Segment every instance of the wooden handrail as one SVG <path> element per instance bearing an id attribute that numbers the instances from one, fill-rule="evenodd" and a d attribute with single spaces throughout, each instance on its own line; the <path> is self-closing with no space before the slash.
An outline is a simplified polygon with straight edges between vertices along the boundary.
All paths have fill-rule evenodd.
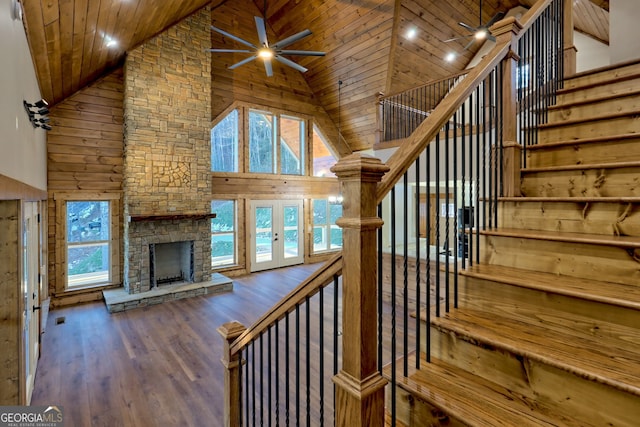
<path id="1" fill-rule="evenodd" d="M 517 42 L 526 29 L 530 27 L 552 2 L 554 0 L 540 0 L 524 14 L 521 21 L 511 17 L 502 20 L 492 26 L 491 31 L 496 37 L 496 42 L 491 51 L 481 60 L 479 64 L 468 72 L 466 77 L 459 85 L 455 86 L 430 114 L 416 129 L 406 141 L 391 157 L 387 162 L 390 170 L 378 185 L 377 190 L 377 200 L 379 204 L 391 189 L 441 130 L 445 124 L 466 100 L 471 93 L 481 84 L 512 49 L 512 44 Z"/>
<path id="2" fill-rule="evenodd" d="M 332 282 L 334 276 L 341 274 L 342 268 L 342 252 L 334 255 L 324 264 L 304 281 L 277 303 L 265 314 L 248 329 L 235 340 L 230 347 L 230 354 L 236 354 L 246 345 L 266 331 L 268 327 L 274 324 L 279 320 L 283 318 L 308 297 L 315 295 L 321 288 Z"/>

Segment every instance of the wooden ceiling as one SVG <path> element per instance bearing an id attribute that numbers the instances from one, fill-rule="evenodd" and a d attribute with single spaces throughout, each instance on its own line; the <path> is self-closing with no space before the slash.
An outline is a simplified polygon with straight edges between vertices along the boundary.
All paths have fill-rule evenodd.
<path id="1" fill-rule="evenodd" d="M 295 57 L 296 61 L 310 69 L 303 77 L 323 107 L 341 128 L 344 137 L 353 150 L 371 147 L 375 122 L 375 100 L 378 93 L 392 93 L 463 70 L 477 49 L 476 45 L 464 51 L 465 40 L 447 43 L 442 40 L 467 35 L 458 22 L 478 25 L 479 17 L 479 0 L 269 0 L 165 0 L 160 3 L 156 0 L 21 0 L 24 11 L 24 21 L 42 95 L 53 106 L 121 64 L 127 52 L 210 3 L 213 22 L 231 22 L 233 28 L 223 27 L 230 32 L 241 27 L 256 30 L 249 14 L 249 23 L 246 13 L 221 18 L 218 11 L 242 8 L 242 1 L 252 13 L 266 12 L 269 33 L 280 39 L 309 27 L 314 35 L 296 43 L 295 49 L 327 51 L 326 57 Z M 608 0 L 575 0 L 575 25 L 576 29 L 608 43 Z M 484 0 L 481 21 L 486 22 L 498 11 L 505 11 L 520 4 L 528 6 L 536 0 Z M 452 49 L 458 51 L 459 57 L 452 63 L 443 62 L 444 55 Z M 409 26 L 418 29 L 418 38 L 408 41 L 404 35 Z M 117 46 L 107 46 L 110 39 L 117 42 Z"/>

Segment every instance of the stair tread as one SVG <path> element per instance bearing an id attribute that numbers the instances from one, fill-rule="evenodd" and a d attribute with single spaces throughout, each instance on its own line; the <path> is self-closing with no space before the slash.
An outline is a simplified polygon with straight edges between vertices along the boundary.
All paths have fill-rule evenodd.
<path id="1" fill-rule="evenodd" d="M 549 197 L 539 196 L 535 197 L 499 197 L 498 200 L 508 202 L 561 202 L 584 203 L 640 203 L 640 197 L 635 196 L 627 197 L 606 196 L 598 197 L 572 197 L 568 196 L 564 197 Z"/>
<path id="2" fill-rule="evenodd" d="M 636 236 L 622 236 L 594 234 L 553 231 L 530 230 L 513 228 L 498 228 L 494 229 L 480 230 L 480 234 L 487 235 L 521 238 L 555 241 L 577 243 L 608 245 L 632 249 L 640 248 L 640 239 Z"/>
<path id="3" fill-rule="evenodd" d="M 573 119 L 561 121 L 556 121 L 537 125 L 539 130 L 550 129 L 561 127 L 568 126 L 576 125 L 586 123 L 591 123 L 597 121 L 606 121 L 620 118 L 637 116 L 640 112 L 636 111 L 629 112 L 619 112 L 604 114 L 599 115 L 587 118 Z"/>
<path id="4" fill-rule="evenodd" d="M 459 309 L 439 317 L 432 316 L 431 321 L 433 325 L 454 333 L 461 337 L 471 338 L 475 342 L 482 342 L 487 345 L 502 349 L 516 355 L 534 360 L 574 374 L 586 379 L 599 382 L 635 395 L 640 396 L 640 353 L 631 351 L 627 348 L 600 337 L 593 337 L 573 332 L 562 332 L 557 328 L 553 329 L 524 320 L 524 316 L 509 316 L 471 309 Z"/>
<path id="5" fill-rule="evenodd" d="M 564 80 L 564 88 L 559 89 L 557 93 L 567 93 L 572 91 L 581 90 L 586 88 L 618 81 L 625 79 L 631 79 L 637 76 L 640 76 L 640 72 L 632 70 L 632 67 L 640 63 L 639 59 L 634 59 L 632 60 L 583 71 L 575 74 L 569 77 Z M 573 86 L 573 81 L 574 81 L 587 77 L 614 71 L 619 69 L 623 73 L 612 76 L 607 80 L 585 83 L 579 83 Z M 628 67 L 631 69 L 624 71 Z"/>
<path id="6" fill-rule="evenodd" d="M 596 163 L 588 164 L 576 164 L 556 166 L 538 167 L 530 167 L 522 168 L 520 172 L 524 173 L 549 172 L 556 171 L 573 170 L 596 169 L 630 168 L 640 167 L 640 161 L 631 161 L 629 162 Z"/>
<path id="7" fill-rule="evenodd" d="M 622 134 L 610 136 L 601 136 L 586 138 L 578 138 L 569 140 L 565 140 L 553 142 L 547 142 L 526 147 L 526 151 L 535 150 L 542 150 L 546 148 L 551 148 L 570 145 L 593 143 L 602 143 L 611 142 L 628 139 L 640 139 L 640 134 L 634 133 L 625 133 L 627 134 Z"/>
<path id="8" fill-rule="evenodd" d="M 454 419 L 463 420 L 467 425 L 482 427 L 489 425 L 548 426 L 572 426 L 585 425 L 563 415 L 555 414 L 539 404 L 533 407 L 533 402 L 497 384 L 434 358 L 429 364 L 421 354 L 421 368 L 410 373 L 408 377 L 398 376 L 397 381 L 399 385 L 419 398 L 432 404 Z M 385 377 L 390 378 L 392 365 L 387 365 L 382 372 Z M 415 366 L 415 353 L 408 357 L 409 366 Z M 397 370 L 400 362 L 396 364 Z"/>
<path id="9" fill-rule="evenodd" d="M 529 270 L 526 270 L 503 266 L 486 264 L 477 264 L 459 272 L 463 275 L 500 282 L 522 287 L 578 298 L 610 304 L 633 309 L 640 310 L 640 287 L 632 285 L 600 281 Z"/>
<path id="10" fill-rule="evenodd" d="M 629 97 L 636 96 L 640 94 L 640 87 L 639 89 L 629 92 L 622 94 L 604 94 L 600 96 L 593 96 L 588 99 L 568 101 L 565 103 L 559 103 L 548 107 L 548 111 L 558 110 L 591 104 L 606 101 L 612 100 L 616 100 L 625 97 Z M 640 74 L 637 76 L 640 77 Z"/>

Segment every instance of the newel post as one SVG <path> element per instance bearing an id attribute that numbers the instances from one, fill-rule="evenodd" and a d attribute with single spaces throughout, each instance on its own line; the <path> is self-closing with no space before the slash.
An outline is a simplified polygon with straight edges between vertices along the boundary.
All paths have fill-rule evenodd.
<path id="1" fill-rule="evenodd" d="M 577 49 L 574 43 L 574 36 L 573 38 L 574 29 L 573 10 L 574 0 L 563 0 L 563 35 L 564 39 L 563 56 L 564 63 L 563 72 L 565 78 L 574 75 L 576 72 L 576 59 Z"/>
<path id="2" fill-rule="evenodd" d="M 240 403 L 241 389 L 240 379 L 241 373 L 241 355 L 237 353 L 232 355 L 230 352 L 230 346 L 246 329 L 243 325 L 236 321 L 232 321 L 224 324 L 217 329 L 221 336 L 225 340 L 222 361 L 225 368 L 224 387 L 224 427 L 237 427 L 241 426 L 241 401 Z"/>
<path id="3" fill-rule="evenodd" d="M 519 57 L 514 49 L 517 42 L 515 37 L 522 29 L 520 22 L 512 17 L 501 21 L 490 29 L 498 40 L 506 38 L 511 42 L 511 49 L 501 63 L 503 79 L 502 93 L 503 115 L 503 120 L 502 177 L 503 197 L 514 197 L 521 196 L 520 180 L 522 159 L 522 146 L 518 143 L 517 124 L 517 77 Z"/>
<path id="4" fill-rule="evenodd" d="M 343 230 L 343 308 L 342 313 L 343 341 L 342 369 L 333 379 L 336 386 L 336 425 L 344 427 L 384 426 L 384 388 L 387 382 L 377 370 L 377 340 L 376 231 L 384 223 L 377 215 L 377 205 L 376 190 L 377 184 L 390 168 L 377 159 L 356 152 L 342 159 L 331 170 L 339 177 L 343 198 L 343 217 L 336 222 Z"/>

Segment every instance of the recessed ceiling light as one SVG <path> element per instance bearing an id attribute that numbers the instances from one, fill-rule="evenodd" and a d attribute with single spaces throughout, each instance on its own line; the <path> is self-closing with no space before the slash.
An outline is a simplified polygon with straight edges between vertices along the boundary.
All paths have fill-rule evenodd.
<path id="1" fill-rule="evenodd" d="M 106 44 L 106 46 L 109 48 L 117 47 L 118 43 L 117 40 L 116 40 L 111 37 L 107 35 L 104 37 Z"/>
<path id="2" fill-rule="evenodd" d="M 406 38 L 410 40 L 414 39 L 417 35 L 417 29 L 414 27 L 412 27 L 408 29 L 406 33 Z"/>

